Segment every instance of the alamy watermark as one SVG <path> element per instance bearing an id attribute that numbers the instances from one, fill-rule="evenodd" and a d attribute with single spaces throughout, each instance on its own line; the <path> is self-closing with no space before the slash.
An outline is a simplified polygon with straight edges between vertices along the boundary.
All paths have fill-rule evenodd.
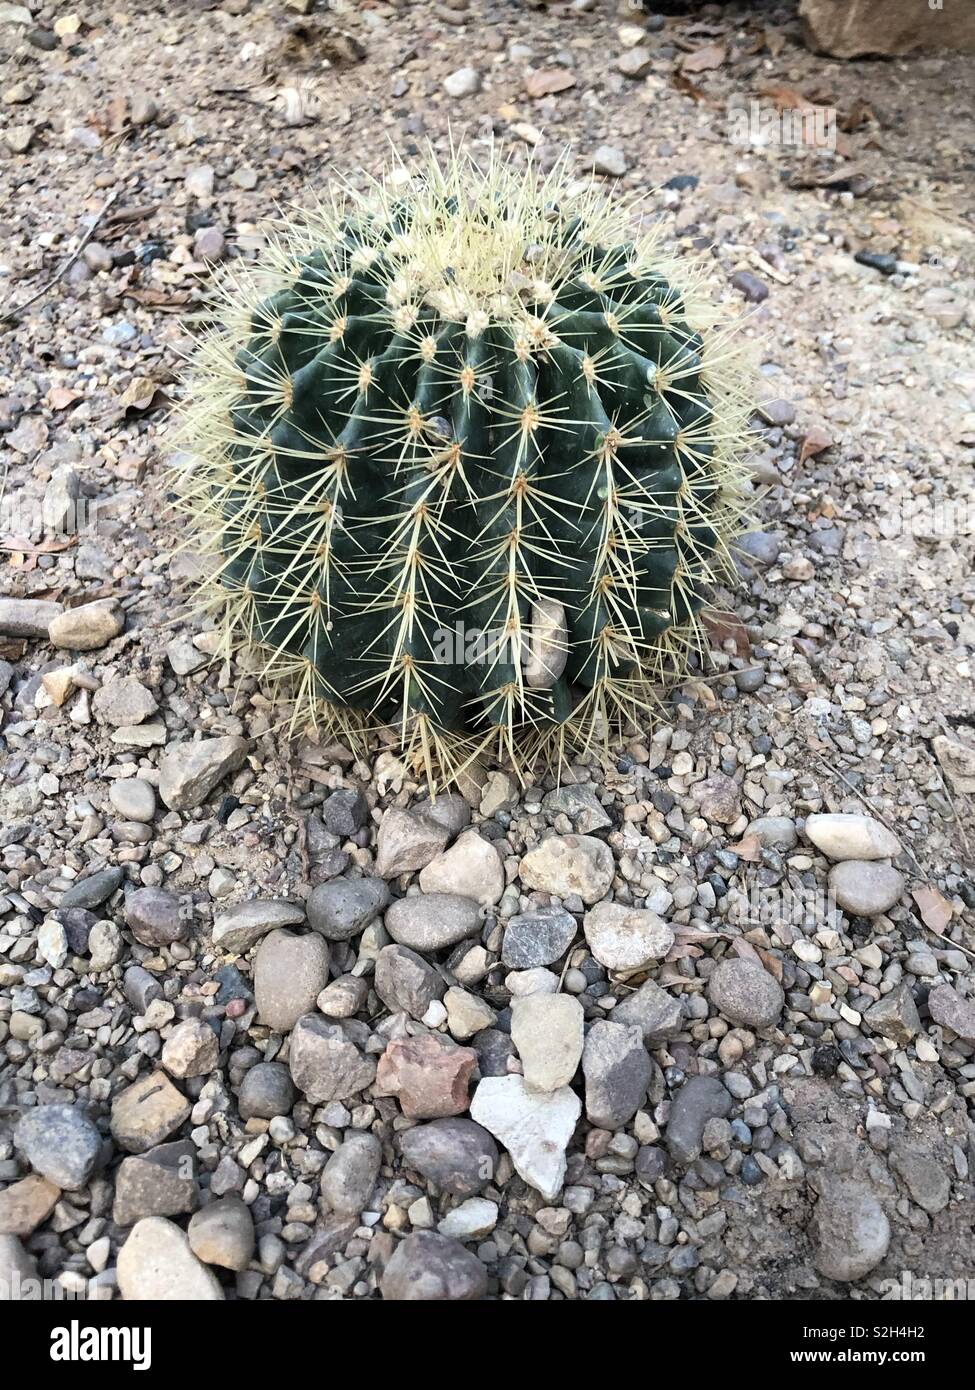
<path id="1" fill-rule="evenodd" d="M 95 533 L 98 526 L 98 500 L 84 497 L 40 500 L 25 497 L 20 493 L 4 493 L 0 498 L 0 534 L 6 537 L 27 538 L 44 535 L 53 540 L 66 540 L 76 536 Z"/>
<path id="2" fill-rule="evenodd" d="M 837 147 L 837 112 L 835 108 L 808 103 L 783 108 L 773 103 L 764 103 L 757 98 L 734 95 L 729 99 L 727 114 L 729 139 L 732 144 L 746 148 L 783 147 L 805 150 L 822 150 L 835 151 Z"/>
<path id="3" fill-rule="evenodd" d="M 975 1278 L 955 1278 L 919 1276 L 907 1270 L 901 1272 L 899 1277 L 882 1280 L 880 1284 L 883 1301 L 975 1301 Z"/>

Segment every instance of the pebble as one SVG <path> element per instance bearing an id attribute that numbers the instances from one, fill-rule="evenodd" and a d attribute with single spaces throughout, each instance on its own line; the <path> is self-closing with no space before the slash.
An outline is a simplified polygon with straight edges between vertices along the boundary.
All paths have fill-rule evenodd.
<path id="1" fill-rule="evenodd" d="M 195 1211 L 199 1200 L 195 1148 L 191 1141 L 184 1140 L 159 1145 L 140 1155 L 132 1155 L 123 1159 L 115 1175 L 115 1187 L 112 1220 L 120 1227 L 132 1226 L 139 1220 L 152 1216 L 175 1216 Z"/>
<path id="2" fill-rule="evenodd" d="M 374 878 L 338 879 L 320 885 L 313 890 L 306 902 L 306 910 L 310 927 L 331 941 L 345 941 L 361 934 L 365 929 L 389 903 L 389 890 L 384 881 Z"/>
<path id="3" fill-rule="evenodd" d="M 267 1119 L 290 1113 L 297 1093 L 288 1068 L 281 1062 L 259 1062 L 247 1071 L 242 1081 L 238 1099 L 238 1108 L 242 1119 L 261 1118 Z"/>
<path id="4" fill-rule="evenodd" d="M 27 1236 L 46 1220 L 55 1207 L 61 1196 L 61 1188 L 39 1174 L 31 1174 L 13 1183 L 0 1192 L 0 1235 Z M 4 1277 L 0 1268 L 0 1281 Z"/>
<path id="5" fill-rule="evenodd" d="M 455 893 L 431 893 L 420 895 L 410 895 L 393 902 L 386 912 L 384 921 L 386 929 L 394 942 L 418 952 L 435 952 L 453 945 L 479 932 L 483 916 L 475 899 Z"/>
<path id="6" fill-rule="evenodd" d="M 398 1245 L 383 1272 L 380 1284 L 381 1297 L 388 1301 L 471 1301 L 483 1299 L 487 1292 L 487 1270 L 478 1258 L 459 1242 L 432 1231 L 420 1231 L 408 1236 Z"/>
<path id="7" fill-rule="evenodd" d="M 443 87 L 448 96 L 456 99 L 476 94 L 481 90 L 482 80 L 480 72 L 472 67 L 463 67 L 448 75 L 443 81 Z"/>
<path id="8" fill-rule="evenodd" d="M 419 877 L 420 887 L 425 894 L 441 893 L 463 895 L 485 906 L 495 905 L 500 899 L 505 889 L 505 878 L 502 860 L 495 846 L 485 839 L 474 829 L 462 833 L 451 847 L 437 856 L 421 870 Z"/>
<path id="9" fill-rule="evenodd" d="M 582 1067 L 585 1078 L 585 1097 L 587 1118 L 591 1124 L 607 1130 L 616 1130 L 626 1125 L 643 1105 L 652 1074 L 652 1062 L 644 1045 L 640 1028 L 606 1020 L 596 1020 L 588 1029 L 582 1059 Z"/>
<path id="10" fill-rule="evenodd" d="M 6 598 L 0 598 L 0 634 L 14 638 L 47 639 L 51 623 L 60 617 L 64 611 L 61 604 L 42 600 Z"/>
<path id="11" fill-rule="evenodd" d="M 866 1190 L 851 1185 L 838 1187 L 817 1201 L 810 1226 L 816 1268 L 825 1278 L 841 1282 L 852 1282 L 862 1279 L 884 1259 L 890 1243 L 891 1232 L 888 1219 L 876 1197 Z"/>
<path id="12" fill-rule="evenodd" d="M 778 981 L 760 965 L 750 960 L 727 958 L 718 963 L 708 979 L 707 996 L 714 1008 L 733 1023 L 758 1028 L 770 1028 L 779 1020 L 785 1001 L 784 991 Z"/>
<path id="13" fill-rule="evenodd" d="M 187 1229 L 188 1242 L 193 1253 L 203 1263 L 234 1271 L 246 1270 L 254 1254 L 255 1244 L 254 1222 L 248 1206 L 237 1195 L 228 1195 L 211 1202 L 193 1215 Z"/>
<path id="14" fill-rule="evenodd" d="M 64 1104 L 38 1105 L 23 1113 L 14 1131 L 14 1143 L 32 1169 L 50 1182 L 63 1189 L 74 1190 L 85 1187 L 97 1167 L 101 1155 L 102 1139 L 96 1126 L 80 1106 Z"/>
<path id="15" fill-rule="evenodd" d="M 177 1225 L 163 1217 L 148 1217 L 136 1223 L 119 1252 L 117 1263 L 118 1286 L 123 1299 L 129 1301 L 218 1301 L 223 1299 L 223 1291 L 215 1274 L 193 1254 L 188 1237 Z"/>
<path id="16" fill-rule="evenodd" d="M 67 610 L 52 619 L 48 629 L 49 640 L 56 648 L 83 651 L 95 650 L 104 646 L 122 632 L 125 620 L 122 612 L 112 601 L 98 601 Z"/>
<path id="17" fill-rule="evenodd" d="M 866 814 L 811 814 L 805 822 L 805 832 L 809 840 L 829 858 L 835 861 L 858 860 L 870 861 L 891 858 L 900 853 L 901 845 L 896 836 L 877 820 Z"/>
<path id="18" fill-rule="evenodd" d="M 889 911 L 902 897 L 905 885 L 903 875 L 889 864 L 848 859 L 834 865 L 829 874 L 829 885 L 839 907 L 844 911 L 857 916 L 870 917 Z"/>
<path id="19" fill-rule="evenodd" d="M 92 710 L 99 721 L 118 728 L 140 724 L 158 709 L 158 704 L 151 691 L 133 677 L 119 681 L 110 681 L 100 687 L 92 699 Z"/>
<path id="20" fill-rule="evenodd" d="M 382 1002 L 393 1012 L 405 1011 L 414 1019 L 423 1019 L 432 1002 L 442 999 L 447 987 L 441 975 L 415 952 L 397 945 L 384 947 L 377 958 L 375 973 L 375 990 Z"/>
<path id="21" fill-rule="evenodd" d="M 369 804 L 361 790 L 341 788 L 334 791 L 326 799 L 321 808 L 322 819 L 329 832 L 343 839 L 352 837 L 368 823 L 370 811 Z"/>
<path id="22" fill-rule="evenodd" d="M 612 1022 L 639 1027 L 645 1044 L 652 1045 L 665 1041 L 681 1031 L 684 1025 L 683 1008 L 680 999 L 663 989 L 652 979 L 648 978 L 632 993 L 622 998 L 613 1010 Z"/>
<path id="23" fill-rule="evenodd" d="M 201 165 L 188 170 L 184 177 L 184 184 L 188 195 L 193 198 L 201 200 L 208 200 L 212 195 L 214 187 L 215 172 L 211 165 Z"/>
<path id="24" fill-rule="evenodd" d="M 902 984 L 875 1003 L 864 1013 L 864 1021 L 872 1031 L 904 1047 L 921 1031 L 921 1024 L 916 1005 L 908 985 Z"/>
<path id="25" fill-rule="evenodd" d="M 734 779 L 723 774 L 715 774 L 694 785 L 692 795 L 700 810 L 701 815 L 707 820 L 717 824 L 728 825 L 735 821 L 741 813 L 740 787 Z"/>
<path id="26" fill-rule="evenodd" d="M 961 996 L 954 987 L 948 984 L 941 984 L 932 989 L 928 996 L 928 1009 L 932 1018 L 937 1024 L 949 1028 L 970 1045 L 975 1045 L 975 1003 L 972 999 Z"/>
<path id="27" fill-rule="evenodd" d="M 208 1024 L 199 1019 L 191 1018 L 177 1024 L 164 1042 L 161 1057 L 162 1064 L 171 1075 L 178 1078 L 185 1078 L 207 1075 L 218 1068 L 220 1051 L 217 1035 Z"/>
<path id="28" fill-rule="evenodd" d="M 523 887 L 536 889 L 564 898 L 577 894 L 589 906 L 609 893 L 615 870 L 612 852 L 604 842 L 589 835 L 550 835 L 521 859 L 519 874 Z"/>
<path id="29" fill-rule="evenodd" d="M 212 932 L 212 941 L 215 949 L 227 954 L 244 954 L 271 933 L 280 929 L 305 925 L 305 911 L 299 904 L 283 899 L 254 899 L 228 905 L 215 915 Z"/>
<path id="30" fill-rule="evenodd" d="M 587 785 L 560 787 L 548 793 L 543 800 L 543 809 L 554 817 L 562 814 L 569 818 L 575 831 L 582 834 L 590 834 L 595 831 L 611 827 L 613 823 L 592 787 Z"/>
<path id="31" fill-rule="evenodd" d="M 798 834 L 794 822 L 789 818 L 781 816 L 770 816 L 755 819 L 747 824 L 744 837 L 755 836 L 763 846 L 775 849 L 782 853 L 788 853 L 798 844 Z"/>
<path id="32" fill-rule="evenodd" d="M 361 1052 L 346 1030 L 351 1024 L 331 1023 L 318 1015 L 309 1014 L 297 1021 L 292 1032 L 289 1063 L 293 1082 L 312 1104 L 319 1104 L 351 1098 L 373 1083 L 376 1070 L 376 1061 Z"/>
<path id="33" fill-rule="evenodd" d="M 311 932 L 300 935 L 282 927 L 273 931 L 261 941 L 254 963 L 254 994 L 260 1021 L 268 1027 L 283 1033 L 291 1031 L 302 1016 L 313 1011 L 319 994 L 328 982 L 330 952 L 328 944 L 319 934 Z"/>
<path id="34" fill-rule="evenodd" d="M 462 1241 L 481 1240 L 487 1237 L 496 1227 L 499 1216 L 498 1204 L 482 1197 L 471 1197 L 450 1210 L 438 1224 L 437 1228 L 441 1235 Z"/>
<path id="35" fill-rule="evenodd" d="M 367 1132 L 348 1133 L 339 1148 L 331 1155 L 322 1172 L 320 1186 L 322 1198 L 333 1212 L 356 1217 L 366 1208 L 379 1175 L 382 1158 L 382 1144 L 374 1134 Z"/>
<path id="36" fill-rule="evenodd" d="M 462 1198 L 478 1194 L 482 1189 L 495 1181 L 499 1162 L 498 1149 L 487 1129 L 472 1119 L 446 1118 L 415 1126 L 399 1135 L 399 1145 L 404 1164 L 444 1191 Z"/>
<path id="37" fill-rule="evenodd" d="M 77 881 L 62 894 L 60 904 L 61 908 L 81 908 L 90 910 L 98 907 L 108 899 L 121 884 L 124 878 L 124 872 L 121 868 L 113 867 L 97 872 Z"/>
<path id="38" fill-rule="evenodd" d="M 687 1167 L 698 1158 L 702 1151 L 704 1131 L 709 1120 L 727 1117 L 732 1107 L 732 1098 L 725 1086 L 714 1076 L 692 1076 L 686 1080 L 673 1097 L 666 1129 L 665 1140 L 667 1148 L 674 1160 Z"/>
<path id="39" fill-rule="evenodd" d="M 575 938 L 578 929 L 575 917 L 561 907 L 551 907 L 529 913 L 512 916 L 506 924 L 502 943 L 501 954 L 503 962 L 512 970 L 529 970 L 550 965 L 562 959 Z"/>
<path id="40" fill-rule="evenodd" d="M 450 831 L 431 816 L 395 808 L 388 809 L 382 820 L 377 837 L 376 860 L 376 873 L 383 878 L 391 878 L 423 869 L 444 849 L 450 837 Z"/>
<path id="41" fill-rule="evenodd" d="M 621 177 L 628 171 L 629 163 L 625 154 L 620 148 L 606 144 L 601 144 L 595 149 L 591 157 L 591 167 L 596 174 L 612 177 Z"/>
<path id="42" fill-rule="evenodd" d="M 238 770 L 245 761 L 249 745 L 247 740 L 238 736 L 224 736 L 180 743 L 168 746 L 159 763 L 159 795 L 169 810 L 186 811 L 201 805 L 210 793 L 229 772 Z"/>
<path id="43" fill-rule="evenodd" d="M 122 778 L 110 784 L 109 797 L 114 808 L 125 820 L 143 823 L 152 822 L 156 809 L 156 797 L 154 788 L 150 783 L 140 778 Z"/>
<path id="44" fill-rule="evenodd" d="M 179 900 L 172 894 L 161 889 L 149 887 L 135 890 L 125 898 L 124 911 L 126 924 L 133 935 L 142 945 L 155 948 L 169 945 L 188 936 L 191 924 L 190 918 L 182 912 Z"/>
<path id="45" fill-rule="evenodd" d="M 131 1153 L 144 1153 L 169 1137 L 189 1117 L 192 1106 L 161 1070 L 144 1075 L 113 1098 L 111 1112 L 111 1132 L 119 1147 Z"/>
<path id="46" fill-rule="evenodd" d="M 740 270 L 733 273 L 729 280 L 733 287 L 743 294 L 744 298 L 751 303 L 760 303 L 768 298 L 770 291 L 768 285 L 751 272 L 746 270 Z"/>
<path id="47" fill-rule="evenodd" d="M 511 1006 L 511 1037 L 523 1065 L 525 1087 L 530 1091 L 551 1092 L 566 1086 L 573 1080 L 583 1054 L 584 1011 L 577 998 L 564 994 L 533 993 L 527 996 L 513 999 Z"/>
<path id="48" fill-rule="evenodd" d="M 55 969 L 61 968 L 65 963 L 69 954 L 68 936 L 62 923 L 50 918 L 42 923 L 38 931 L 37 942 L 37 950 L 41 958 Z"/>
<path id="49" fill-rule="evenodd" d="M 353 1017 L 365 1006 L 369 990 L 367 981 L 361 976 L 345 975 L 330 982 L 318 996 L 316 1001 L 319 1011 L 329 1017 L 337 1019 Z"/>
<path id="50" fill-rule="evenodd" d="M 465 1041 L 484 1028 L 491 1027 L 496 1021 L 497 1015 L 483 999 L 457 986 L 450 986 L 443 996 L 443 1003 L 447 1013 L 447 1026 L 452 1036 L 458 1040 Z"/>
<path id="51" fill-rule="evenodd" d="M 404 1116 L 415 1119 L 431 1119 L 460 1115 L 468 1109 L 468 1083 L 478 1059 L 474 1049 L 459 1046 L 440 1033 L 423 1033 L 411 1037 L 391 1039 L 378 1062 L 375 1089 L 377 1095 L 396 1096 Z"/>
<path id="52" fill-rule="evenodd" d="M 608 969 L 621 974 L 637 972 L 667 955 L 674 942 L 674 931 L 654 912 L 647 909 L 634 909 L 618 903 L 603 902 L 588 910 L 584 920 L 584 933 L 594 958 Z"/>
<path id="53" fill-rule="evenodd" d="M 512 1075 L 504 1077 L 486 1077 L 480 1081 L 470 1108 L 471 1118 L 489 1131 L 507 1149 L 516 1170 L 526 1183 L 535 1188 L 549 1201 L 554 1201 L 562 1187 L 566 1171 L 566 1148 L 574 1132 L 582 1107 L 578 1096 L 568 1087 L 546 1093 L 528 1091 L 523 1076 Z"/>

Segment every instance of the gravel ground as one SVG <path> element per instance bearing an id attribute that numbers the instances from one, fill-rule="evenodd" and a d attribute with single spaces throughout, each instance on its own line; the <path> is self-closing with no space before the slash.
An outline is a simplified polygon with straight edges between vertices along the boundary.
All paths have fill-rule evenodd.
<path id="1" fill-rule="evenodd" d="M 303 16 L 271 0 L 116 10 L 95 0 L 72 15 L 35 1 L 0 8 L 4 313 L 0 416 L 6 471 L 0 625 L 4 758 L 0 796 L 0 1288 L 35 1275 L 100 1298 L 879 1299 L 913 1280 L 969 1277 L 975 1269 L 975 938 L 972 485 L 975 383 L 970 153 L 975 135 L 965 58 L 835 64 L 804 52 L 791 6 L 705 7 L 692 19 L 582 2 L 545 10 L 502 1 L 337 5 Z M 169 513 L 170 406 L 211 262 L 255 254 L 263 214 L 339 169 L 377 171 L 387 149 L 443 148 L 450 124 L 475 147 L 495 134 L 546 163 L 569 142 L 577 162 L 640 189 L 676 244 L 711 255 L 719 295 L 742 313 L 760 365 L 755 522 L 742 547 L 739 589 L 715 594 L 711 662 L 674 695 L 667 721 L 620 749 L 615 766 L 575 765 L 526 788 L 489 766 L 434 803 L 382 739 L 366 752 L 286 738 L 287 711 L 270 707 L 249 671 L 213 661 L 215 634 L 185 618 L 197 567 Z M 729 101 L 810 101 L 840 113 L 837 153 L 729 139 Z"/>

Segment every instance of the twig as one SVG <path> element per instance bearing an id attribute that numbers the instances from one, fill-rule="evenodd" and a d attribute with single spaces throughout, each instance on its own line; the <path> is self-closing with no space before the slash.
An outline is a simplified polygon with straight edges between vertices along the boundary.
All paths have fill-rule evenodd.
<path id="1" fill-rule="evenodd" d="M 54 276 L 33 295 L 22 303 L 0 313 L 0 323 L 5 323 L 14 319 L 47 294 L 63 277 L 79 257 L 107 212 L 119 195 L 117 189 L 109 197 L 75 250 L 64 262 Z"/>

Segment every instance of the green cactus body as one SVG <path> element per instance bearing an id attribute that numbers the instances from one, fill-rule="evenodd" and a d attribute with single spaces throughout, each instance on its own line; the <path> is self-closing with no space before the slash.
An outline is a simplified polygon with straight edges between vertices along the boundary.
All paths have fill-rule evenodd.
<path id="1" fill-rule="evenodd" d="M 187 412 L 189 504 L 218 561 L 210 596 L 219 604 L 228 644 L 260 649 L 268 674 L 290 682 L 297 718 L 395 725 L 405 747 L 420 748 L 434 779 L 491 739 L 515 757 L 605 739 L 616 725 L 643 726 L 662 679 L 683 673 L 708 582 L 723 563 L 741 511 L 740 462 L 745 404 L 740 371 L 728 370 L 729 335 L 711 328 L 683 271 L 663 261 L 651 239 L 626 239 L 627 210 L 590 187 L 573 195 L 559 173 L 546 180 L 494 160 L 485 174 L 459 159 L 404 188 L 344 197 L 299 219 L 246 284 L 228 283 L 224 320 L 201 348 Z"/>

